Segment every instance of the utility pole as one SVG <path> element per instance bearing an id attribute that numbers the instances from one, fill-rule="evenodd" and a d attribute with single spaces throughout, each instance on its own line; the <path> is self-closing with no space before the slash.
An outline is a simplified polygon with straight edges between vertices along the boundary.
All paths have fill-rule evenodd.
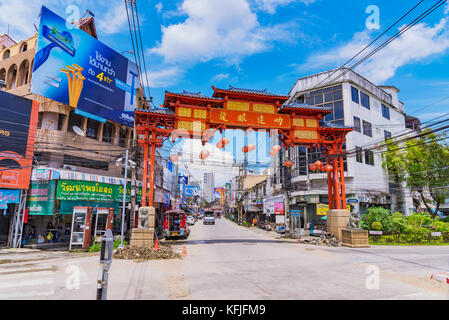
<path id="1" fill-rule="evenodd" d="M 291 217 L 289 207 L 289 200 L 291 185 L 291 168 L 289 168 L 283 165 L 282 160 L 280 164 L 283 171 L 283 178 L 284 196 L 285 200 L 284 202 L 285 206 L 284 213 L 287 224 L 289 227 L 289 232 L 291 236 L 293 233 L 291 221 Z M 285 148 L 285 157 L 284 161 L 285 163 L 285 159 L 289 159 L 290 157 L 290 152 L 289 148 Z"/>

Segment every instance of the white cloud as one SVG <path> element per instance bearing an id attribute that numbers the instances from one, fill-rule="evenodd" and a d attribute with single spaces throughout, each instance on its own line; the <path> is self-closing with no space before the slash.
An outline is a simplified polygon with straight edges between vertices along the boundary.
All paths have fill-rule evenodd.
<path id="1" fill-rule="evenodd" d="M 125 11 L 124 2 L 120 1 L 110 9 L 103 14 L 98 17 L 100 18 L 96 20 L 97 28 L 101 31 L 107 34 L 113 34 L 118 32 L 122 32 L 126 31 L 129 32 L 127 16 L 124 11 Z M 142 18 L 139 13 L 139 19 L 142 24 Z"/>
<path id="2" fill-rule="evenodd" d="M 148 77 L 150 85 L 153 88 L 170 86 L 178 82 L 183 76 L 186 70 L 178 66 L 167 66 L 157 70 L 150 70 L 148 73 Z"/>
<path id="3" fill-rule="evenodd" d="M 232 177 L 237 174 L 237 169 L 233 167 L 233 157 L 231 153 L 218 149 L 213 143 L 207 143 L 203 148 L 201 141 L 199 140 L 186 139 L 183 143 L 181 150 L 181 155 L 179 159 L 180 168 L 184 168 L 186 165 L 196 181 L 202 181 L 204 173 L 209 172 L 214 172 L 215 179 L 215 183 L 217 186 L 223 184 Z M 210 152 L 210 156 L 203 161 L 199 159 L 199 155 L 202 150 L 206 150 Z"/>
<path id="4" fill-rule="evenodd" d="M 284 6 L 288 5 L 293 2 L 297 2 L 297 0 L 256 0 L 256 3 L 259 9 L 268 13 L 272 14 L 276 13 L 276 10 L 278 6 Z M 299 0 L 299 2 L 303 3 L 307 5 L 308 5 L 315 2 L 317 0 Z"/>
<path id="5" fill-rule="evenodd" d="M 274 32 L 270 32 L 271 28 L 264 28 L 259 25 L 256 14 L 252 12 L 247 0 L 184 0 L 178 11 L 187 15 L 187 19 L 183 22 L 162 27 L 162 40 L 156 47 L 151 49 L 150 53 L 161 55 L 166 63 L 190 63 L 205 62 L 215 59 L 221 59 L 231 64 L 238 64 L 243 57 L 268 50 L 273 41 L 285 41 L 293 37 L 288 34 L 286 28 L 275 26 Z M 277 35 L 276 31 L 283 31 L 282 36 Z"/>
<path id="6" fill-rule="evenodd" d="M 443 17 L 437 24 L 430 26 L 425 23 L 418 24 L 404 33 L 401 37 L 399 37 L 355 69 L 371 81 L 377 84 L 381 84 L 394 76 L 399 68 L 410 63 L 423 62 L 428 62 L 431 56 L 444 54 L 449 48 L 449 25 L 447 17 Z M 363 31 L 355 34 L 352 40 L 347 44 L 324 53 L 311 55 L 308 59 L 300 68 L 313 69 L 327 67 L 335 67 L 339 66 L 345 62 L 367 45 L 372 39 L 372 35 L 367 31 Z M 373 50 L 375 46 L 372 46 L 356 59 L 350 63 L 350 65 L 357 61 L 362 57 Z M 382 43 L 377 41 L 376 46 Z"/>
<path id="7" fill-rule="evenodd" d="M 155 7 L 158 13 L 162 13 L 161 12 L 163 8 L 163 4 L 160 2 L 156 4 Z"/>
<path id="8" fill-rule="evenodd" d="M 212 78 L 212 81 L 222 81 L 228 79 L 229 79 L 230 76 L 229 73 L 220 73 L 216 75 Z"/>

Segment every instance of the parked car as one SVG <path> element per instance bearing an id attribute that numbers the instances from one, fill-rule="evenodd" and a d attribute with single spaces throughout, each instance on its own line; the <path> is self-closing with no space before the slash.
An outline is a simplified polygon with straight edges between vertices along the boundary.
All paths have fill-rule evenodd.
<path id="1" fill-rule="evenodd" d="M 188 225 L 194 225 L 195 223 L 195 219 L 194 217 L 189 215 L 188 217 L 187 215 L 187 221 Z"/>

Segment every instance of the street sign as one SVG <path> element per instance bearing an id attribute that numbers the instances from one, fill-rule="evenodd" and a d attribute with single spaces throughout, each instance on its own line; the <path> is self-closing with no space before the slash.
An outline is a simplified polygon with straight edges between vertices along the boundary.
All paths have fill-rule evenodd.
<path id="1" fill-rule="evenodd" d="M 113 252 L 113 240 L 114 242 L 113 235 L 111 229 L 108 229 L 105 234 L 101 241 L 102 241 L 100 257 L 100 268 L 98 273 L 97 286 L 97 295 L 96 300 L 106 300 L 107 298 L 108 273 L 112 262 Z"/>
<path id="2" fill-rule="evenodd" d="M 348 204 L 356 204 L 358 203 L 358 199 L 352 198 L 348 198 L 347 201 Z"/>
<path id="3" fill-rule="evenodd" d="M 179 176 L 178 179 L 178 184 L 183 184 L 187 185 L 188 183 L 188 177 L 186 176 Z"/>
<path id="4" fill-rule="evenodd" d="M 302 211 L 300 210 L 289 210 L 290 212 L 295 213 L 299 213 Z"/>

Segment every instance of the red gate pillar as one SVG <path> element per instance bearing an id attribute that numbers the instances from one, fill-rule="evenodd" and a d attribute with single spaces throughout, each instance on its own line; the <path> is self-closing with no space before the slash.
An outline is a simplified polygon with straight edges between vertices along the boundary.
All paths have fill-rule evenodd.
<path id="1" fill-rule="evenodd" d="M 150 176 L 149 181 L 149 201 L 148 205 L 149 207 L 153 207 L 154 203 L 154 186 L 155 166 L 155 161 L 156 143 L 154 140 L 156 139 L 154 130 L 152 133 L 151 152 Z"/>

